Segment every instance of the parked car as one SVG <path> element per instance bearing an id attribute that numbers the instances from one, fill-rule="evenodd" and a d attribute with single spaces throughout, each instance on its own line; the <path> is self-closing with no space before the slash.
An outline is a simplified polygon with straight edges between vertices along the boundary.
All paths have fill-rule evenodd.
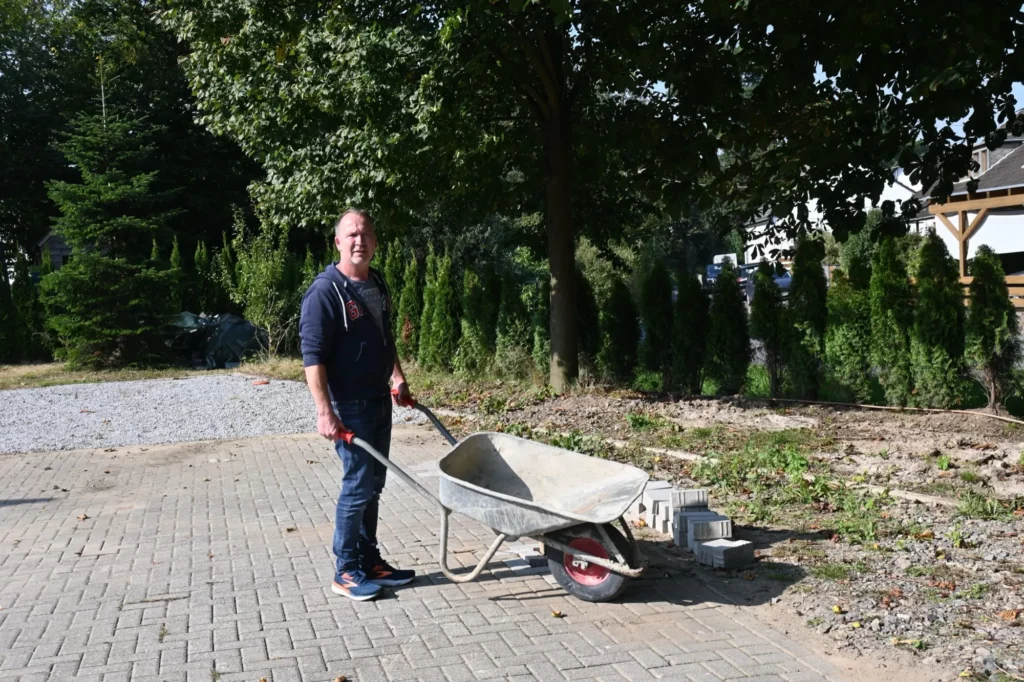
<path id="1" fill-rule="evenodd" d="M 705 270 L 705 274 L 703 280 L 703 285 L 705 289 L 713 289 L 716 280 L 722 269 L 722 264 L 707 264 Z"/>
<path id="2" fill-rule="evenodd" d="M 781 291 L 783 298 L 787 298 L 792 282 L 792 276 L 790 272 L 777 264 L 775 273 L 773 277 L 775 283 Z M 748 303 L 752 302 L 754 295 L 754 274 L 758 266 L 756 264 L 742 267 L 749 268 L 748 275 L 742 282 L 744 289 L 746 299 Z"/>

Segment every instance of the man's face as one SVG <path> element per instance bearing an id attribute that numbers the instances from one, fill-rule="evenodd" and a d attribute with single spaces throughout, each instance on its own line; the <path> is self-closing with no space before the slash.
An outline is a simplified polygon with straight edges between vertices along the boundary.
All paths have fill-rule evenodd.
<path id="1" fill-rule="evenodd" d="M 374 226 L 372 222 L 357 214 L 348 214 L 343 220 L 336 231 L 335 242 L 342 262 L 346 262 L 359 267 L 368 266 L 372 259 L 376 249 L 377 243 Z"/>

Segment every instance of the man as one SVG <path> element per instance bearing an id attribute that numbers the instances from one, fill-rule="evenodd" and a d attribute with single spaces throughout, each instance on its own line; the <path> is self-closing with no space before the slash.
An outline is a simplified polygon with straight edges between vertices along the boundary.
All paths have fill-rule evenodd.
<path id="1" fill-rule="evenodd" d="M 412 399 L 397 356 L 390 320 L 390 298 L 383 276 L 369 267 L 377 246 L 374 222 L 364 210 L 347 209 L 336 222 L 334 240 L 340 258 L 318 275 L 303 297 L 299 330 L 306 379 L 316 405 L 318 434 L 333 441 L 344 470 L 337 507 L 333 551 L 337 560 L 332 592 L 361 602 L 375 598 L 383 586 L 405 585 L 414 579 L 414 571 L 391 568 L 380 555 L 376 537 L 379 497 L 385 483 L 386 468 L 365 451 L 337 438 L 340 431 L 347 428 L 388 457 L 392 424 L 392 399 L 389 394 L 389 379 L 397 392 L 396 403 Z"/>

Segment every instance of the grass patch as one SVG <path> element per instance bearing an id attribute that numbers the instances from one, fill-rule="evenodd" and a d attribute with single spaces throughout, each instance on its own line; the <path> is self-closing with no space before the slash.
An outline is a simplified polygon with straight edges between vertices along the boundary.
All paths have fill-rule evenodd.
<path id="1" fill-rule="evenodd" d="M 860 563 L 855 565 L 837 562 L 824 564 L 817 566 L 811 568 L 811 575 L 818 578 L 837 581 L 842 580 L 846 580 L 856 573 L 864 570 L 865 566 Z"/>
<path id="2" fill-rule="evenodd" d="M 662 418 L 638 412 L 631 412 L 626 414 L 625 419 L 631 430 L 638 431 L 648 431 L 660 429 L 667 425 L 667 421 Z"/>
<path id="3" fill-rule="evenodd" d="M 7 390 L 23 388 L 35 388 L 60 385 L 105 382 L 116 382 L 155 379 L 161 379 L 208 375 L 212 373 L 223 373 L 227 370 L 195 370 L 184 367 L 172 366 L 149 368 L 129 368 L 104 370 L 70 369 L 63 363 L 47 363 L 45 364 L 7 365 L 0 366 L 0 390 Z"/>
<path id="4" fill-rule="evenodd" d="M 981 478 L 976 472 L 972 471 L 962 471 L 959 475 L 960 480 L 966 483 L 971 484 L 975 484 L 981 482 Z"/>
<path id="5" fill-rule="evenodd" d="M 959 499 L 957 510 L 960 515 L 969 518 L 987 520 L 996 520 L 1005 519 L 1011 516 L 1012 510 L 1000 500 L 982 495 L 972 491 L 966 491 Z"/>
<path id="6" fill-rule="evenodd" d="M 934 575 L 935 571 L 934 567 L 914 565 L 905 570 L 906 575 L 914 577 L 925 577 Z"/>
<path id="7" fill-rule="evenodd" d="M 974 583 L 967 589 L 957 593 L 958 597 L 969 599 L 981 599 L 988 594 L 990 587 L 989 585 L 982 583 Z"/>

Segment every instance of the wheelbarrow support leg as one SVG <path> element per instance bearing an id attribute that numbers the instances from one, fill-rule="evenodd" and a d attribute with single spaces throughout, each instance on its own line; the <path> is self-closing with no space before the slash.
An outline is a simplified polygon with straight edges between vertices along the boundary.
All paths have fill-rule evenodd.
<path id="1" fill-rule="evenodd" d="M 501 545 L 507 537 L 505 534 L 498 534 L 481 561 L 470 573 L 458 575 L 451 572 L 447 565 L 448 518 L 450 511 L 443 508 L 441 518 L 441 535 L 438 562 L 443 573 L 450 581 L 457 583 L 466 583 L 476 579 L 491 560 Z"/>

